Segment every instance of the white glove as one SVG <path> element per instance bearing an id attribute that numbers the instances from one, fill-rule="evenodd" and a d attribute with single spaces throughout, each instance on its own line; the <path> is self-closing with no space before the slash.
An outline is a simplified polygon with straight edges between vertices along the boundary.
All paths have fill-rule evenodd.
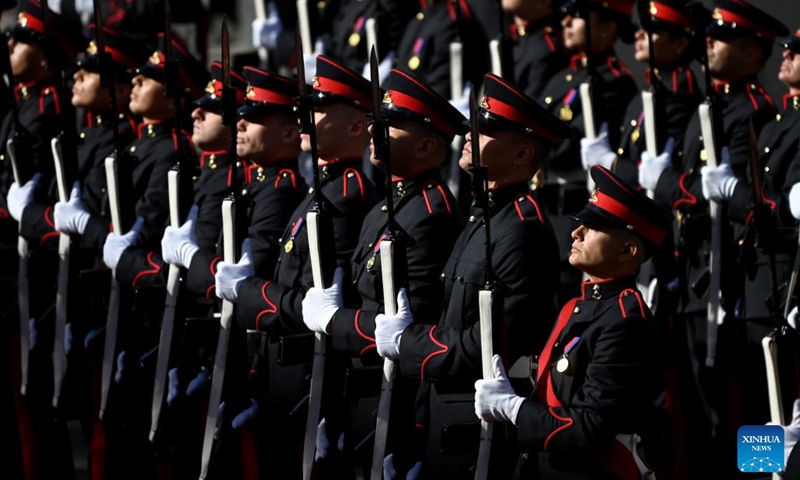
<path id="1" fill-rule="evenodd" d="M 383 475 L 386 480 L 391 480 L 397 477 L 398 473 L 393 463 L 393 454 L 390 454 L 384 458 L 383 465 Z M 419 480 L 422 467 L 422 461 L 417 461 L 408 472 L 406 476 L 406 480 Z"/>
<path id="2" fill-rule="evenodd" d="M 252 21 L 252 38 L 253 48 L 259 48 L 263 46 L 269 49 L 274 49 L 277 45 L 278 36 L 283 32 L 283 26 L 278 14 L 274 1 L 269 1 L 266 6 L 267 10 L 267 18 L 263 19 L 257 18 Z"/>
<path id="3" fill-rule="evenodd" d="M 38 342 L 38 333 L 35 318 L 31 317 L 28 322 L 28 346 L 29 350 L 33 350 Z"/>
<path id="4" fill-rule="evenodd" d="M 329 444 L 327 433 L 326 421 L 323 417 L 318 426 L 315 444 L 315 462 L 320 460 L 326 457 L 328 452 Z M 344 450 L 344 432 L 341 432 L 337 441 L 337 448 L 340 452 Z"/>
<path id="5" fill-rule="evenodd" d="M 8 193 L 7 200 L 8 209 L 9 213 L 16 221 L 20 221 L 24 210 L 32 201 L 35 188 L 38 184 L 41 177 L 41 173 L 35 173 L 32 178 L 21 187 L 14 181 L 11 186 Z"/>
<path id="6" fill-rule="evenodd" d="M 382 85 L 388 76 L 391 70 L 394 66 L 394 62 L 396 57 L 396 51 L 390 51 L 380 63 L 378 67 L 379 84 Z M 364 67 L 361 75 L 368 80 L 371 80 L 370 62 L 367 62 Z"/>
<path id="7" fill-rule="evenodd" d="M 343 306 L 342 289 L 343 271 L 341 267 L 337 267 L 335 271 L 332 283 L 330 287 L 324 289 L 320 289 L 312 287 L 307 292 L 302 302 L 303 321 L 312 332 L 325 333 L 329 333 L 329 326 L 331 321 L 337 310 Z"/>
<path id="8" fill-rule="evenodd" d="M 174 400 L 178 397 L 180 390 L 179 371 L 177 367 L 172 367 L 168 372 L 168 383 L 167 404 L 171 405 Z"/>
<path id="9" fill-rule="evenodd" d="M 311 84 L 316 74 L 317 56 L 324 55 L 324 44 L 321 39 L 317 39 L 314 48 L 314 52 L 310 53 L 304 53 L 303 57 L 305 72 L 305 77 L 306 83 Z"/>
<path id="10" fill-rule="evenodd" d="M 642 152 L 641 161 L 639 168 L 639 182 L 642 187 L 647 190 L 654 190 L 662 173 L 671 165 L 671 160 L 672 150 L 674 146 L 674 140 L 671 136 L 666 142 L 664 150 L 662 153 L 654 157 L 647 151 Z"/>
<path id="11" fill-rule="evenodd" d="M 377 350 L 378 354 L 386 358 L 394 360 L 398 359 L 400 355 L 399 346 L 403 331 L 414 321 L 407 296 L 406 289 L 402 288 L 398 291 L 397 300 L 398 310 L 396 315 L 390 316 L 383 314 L 377 314 L 375 321 L 375 335 Z"/>
<path id="12" fill-rule="evenodd" d="M 792 450 L 795 446 L 800 438 L 800 398 L 797 398 L 794 403 L 791 423 L 788 426 L 784 426 L 784 446 L 785 458 L 784 467 L 787 462 Z"/>
<path id="13" fill-rule="evenodd" d="M 789 313 L 787 317 L 787 322 L 793 329 L 797 330 L 797 326 L 798 308 L 796 305 Z"/>
<path id="14" fill-rule="evenodd" d="M 94 10 L 93 9 L 93 1 L 89 0 L 75 0 L 74 6 L 76 13 L 92 14 Z M 61 2 L 53 2 L 59 4 Z"/>
<path id="15" fill-rule="evenodd" d="M 232 421 L 232 427 L 235 429 L 239 429 L 248 422 L 256 418 L 260 410 L 260 403 L 255 399 L 251 399 L 251 406 L 245 409 L 237 415 Z"/>
<path id="16" fill-rule="evenodd" d="M 238 290 L 245 279 L 255 274 L 252 258 L 250 243 L 250 239 L 246 238 L 242 244 L 242 256 L 236 264 L 230 264 L 223 261 L 218 263 L 217 272 L 215 276 L 216 295 L 220 298 L 234 303 L 238 297 Z"/>
<path id="17" fill-rule="evenodd" d="M 126 351 L 122 350 L 118 355 L 116 363 L 115 383 L 121 384 L 124 377 L 125 368 L 126 364 Z"/>
<path id="18" fill-rule="evenodd" d="M 201 367 L 201 369 L 195 377 L 195 378 L 191 380 L 187 386 L 186 392 L 187 396 L 191 396 L 195 393 L 199 391 L 208 384 L 211 380 L 211 375 L 206 367 Z"/>
<path id="19" fill-rule="evenodd" d="M 71 193 L 70 198 L 67 202 L 57 202 L 54 207 L 53 214 L 55 229 L 62 233 L 66 233 L 83 234 L 85 230 L 91 215 L 86 211 L 80 199 L 81 193 L 80 183 L 76 181 L 73 186 Z"/>
<path id="20" fill-rule="evenodd" d="M 790 191 L 789 198 L 790 210 L 792 215 L 795 219 L 800 220 L 800 183 L 795 183 L 792 187 Z"/>
<path id="21" fill-rule="evenodd" d="M 115 269 L 124 251 L 130 247 L 136 245 L 138 238 L 138 234 L 144 223 L 144 217 L 138 217 L 131 230 L 123 235 L 119 235 L 115 233 L 110 233 L 107 237 L 103 249 L 103 259 L 105 264 L 111 269 Z"/>
<path id="22" fill-rule="evenodd" d="M 593 165 L 599 165 L 610 170 L 614 162 L 617 157 L 616 153 L 612 151 L 608 137 L 608 125 L 605 121 L 601 126 L 599 135 L 595 139 L 581 138 L 581 158 L 584 169 L 590 170 Z"/>
<path id="23" fill-rule="evenodd" d="M 467 82 L 463 90 L 462 96 L 457 100 L 451 99 L 450 104 L 458 110 L 462 115 L 468 119 L 470 118 L 469 104 L 472 87 L 471 83 Z"/>
<path id="24" fill-rule="evenodd" d="M 721 151 L 721 164 L 716 167 L 706 166 L 702 167 L 701 171 L 702 191 L 704 197 L 708 200 L 720 201 L 729 199 L 732 195 L 738 182 L 730 166 L 730 157 L 728 147 L 723 147 Z"/>
<path id="25" fill-rule="evenodd" d="M 194 255 L 199 249 L 196 238 L 195 229 L 198 213 L 198 205 L 193 205 L 190 210 L 186 220 L 181 227 L 175 228 L 170 225 L 166 228 L 161 242 L 162 256 L 165 262 L 184 268 L 188 268 Z"/>
<path id="26" fill-rule="evenodd" d="M 475 398 L 475 414 L 481 419 L 492 422 L 509 421 L 516 424 L 517 415 L 525 399 L 515 393 L 509 381 L 500 356 L 495 353 L 493 360 L 494 379 L 488 380 L 481 379 L 475 382 L 476 393 Z"/>

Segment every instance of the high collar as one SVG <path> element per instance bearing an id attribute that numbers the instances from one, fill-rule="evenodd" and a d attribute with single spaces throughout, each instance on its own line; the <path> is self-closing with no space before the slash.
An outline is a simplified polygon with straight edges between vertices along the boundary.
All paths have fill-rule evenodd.
<path id="1" fill-rule="evenodd" d="M 512 40 L 517 40 L 518 38 L 530 35 L 542 29 L 545 33 L 550 34 L 555 31 L 558 21 L 556 17 L 552 16 L 549 16 L 544 18 L 533 21 L 529 21 L 513 22 L 509 25 L 509 29 Z"/>
<path id="2" fill-rule="evenodd" d="M 715 80 L 712 85 L 712 86 L 716 92 L 724 96 L 728 96 L 734 94 L 744 92 L 751 90 L 756 90 L 761 87 L 756 77 L 752 77 L 750 78 L 742 79 L 735 82 L 728 82 L 719 80 Z"/>
<path id="3" fill-rule="evenodd" d="M 405 178 L 397 179 L 392 181 L 392 191 L 394 197 L 402 197 L 416 192 L 431 181 L 441 181 L 441 172 L 439 167 L 438 167 L 422 172 L 414 176 Z"/>
<path id="4" fill-rule="evenodd" d="M 176 121 L 172 119 L 146 124 L 143 123 L 138 125 L 137 138 L 141 139 L 148 138 L 154 138 L 161 135 L 171 134 L 176 125 Z"/>
<path id="5" fill-rule="evenodd" d="M 493 214 L 510 204 L 519 198 L 531 193 L 527 182 L 521 182 L 519 183 L 511 184 L 500 187 L 491 188 L 487 193 L 489 205 L 489 211 Z"/>
<path id="6" fill-rule="evenodd" d="M 785 111 L 793 111 L 800 110 L 800 93 L 793 94 L 789 93 L 783 96 L 784 108 Z"/>
<path id="7" fill-rule="evenodd" d="M 595 54 L 591 56 L 591 62 L 595 67 L 604 64 L 614 64 L 618 62 L 618 59 L 614 50 L 613 49 L 605 52 Z M 574 70 L 586 69 L 589 62 L 589 58 L 584 52 L 573 54 L 570 58 L 570 67 Z"/>
<path id="8" fill-rule="evenodd" d="M 363 160 L 361 157 L 353 158 L 343 158 L 321 165 L 319 169 L 320 181 L 324 182 L 336 179 L 342 176 L 347 169 L 355 168 L 359 168 Z"/>
<path id="9" fill-rule="evenodd" d="M 581 301 L 595 301 L 616 298 L 625 290 L 636 288 L 635 275 L 625 277 L 613 278 L 595 282 L 589 281 L 582 282 L 581 287 Z"/>
<path id="10" fill-rule="evenodd" d="M 229 150 L 223 150 L 219 151 L 205 151 L 201 153 L 200 160 L 200 168 L 207 168 L 213 170 L 221 167 L 225 167 L 230 165 L 234 159 Z"/>
<path id="11" fill-rule="evenodd" d="M 251 162 L 247 164 L 247 168 L 245 172 L 245 183 L 251 183 L 262 182 L 270 178 L 274 178 L 283 170 L 291 170 L 292 172 L 296 172 L 298 166 L 298 162 L 297 158 L 287 158 L 275 161 L 266 166 L 262 166 Z"/>
<path id="12" fill-rule="evenodd" d="M 85 116 L 87 128 L 103 127 L 108 128 L 114 128 L 115 123 L 110 112 L 108 112 L 101 114 L 96 114 L 89 112 Z M 118 115 L 119 122 L 127 122 L 132 125 L 136 125 L 132 118 L 124 112 L 120 112 Z"/>

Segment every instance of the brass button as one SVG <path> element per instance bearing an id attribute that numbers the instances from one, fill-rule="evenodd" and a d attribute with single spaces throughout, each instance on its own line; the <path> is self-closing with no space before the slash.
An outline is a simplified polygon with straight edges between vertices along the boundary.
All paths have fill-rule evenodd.
<path id="1" fill-rule="evenodd" d="M 579 306 L 576 306 L 573 311 L 574 314 L 579 314 L 581 310 Z"/>
<path id="2" fill-rule="evenodd" d="M 635 119 L 630 121 L 631 126 L 635 127 L 636 125 L 637 127 L 637 122 Z"/>
<path id="3" fill-rule="evenodd" d="M 130 147 L 130 153 L 135 153 L 136 149 L 136 146 L 135 145 Z"/>
<path id="4" fill-rule="evenodd" d="M 568 74 L 565 76 L 565 80 L 568 82 L 571 82 L 573 78 L 573 76 L 572 74 Z"/>
<path id="5" fill-rule="evenodd" d="M 544 100 L 546 104 L 551 104 L 553 100 L 554 99 L 550 96 L 547 96 Z"/>
<path id="6" fill-rule="evenodd" d="M 384 204 L 381 208 L 382 213 L 383 212 L 387 212 L 388 210 L 387 206 L 385 205 Z"/>
<path id="7" fill-rule="evenodd" d="M 475 223 L 477 219 L 476 218 L 474 215 L 470 215 L 468 219 L 469 222 L 471 223 Z"/>
<path id="8" fill-rule="evenodd" d="M 764 171 L 767 172 L 771 171 L 770 170 L 770 167 L 766 166 L 765 168 L 764 166 Z"/>
<path id="9" fill-rule="evenodd" d="M 765 153 L 769 153 L 770 152 L 770 148 L 769 147 L 765 147 L 764 150 Z"/>

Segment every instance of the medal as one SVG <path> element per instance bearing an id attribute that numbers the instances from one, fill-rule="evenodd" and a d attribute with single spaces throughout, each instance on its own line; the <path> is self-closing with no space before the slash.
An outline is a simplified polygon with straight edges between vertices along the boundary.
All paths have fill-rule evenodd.
<path id="1" fill-rule="evenodd" d="M 370 272 L 373 267 L 377 257 L 378 256 L 374 255 L 370 258 L 369 258 L 366 264 L 366 270 Z"/>
<path id="2" fill-rule="evenodd" d="M 357 32 L 353 32 L 349 37 L 348 41 L 350 46 L 354 47 L 358 46 L 361 40 L 361 35 Z"/>
<path id="3" fill-rule="evenodd" d="M 411 70 L 415 70 L 419 68 L 421 61 L 419 56 L 415 55 L 409 59 L 408 64 L 408 65 Z"/>
<path id="4" fill-rule="evenodd" d="M 573 112 L 570 106 L 571 105 L 566 104 L 561 107 L 559 111 L 559 116 L 562 121 L 569 122 L 573 119 Z"/>
<path id="5" fill-rule="evenodd" d="M 631 139 L 632 143 L 636 143 L 640 137 L 641 133 L 639 126 L 632 131 L 631 135 Z"/>
<path id="6" fill-rule="evenodd" d="M 294 240 L 299 232 L 303 225 L 304 221 L 303 217 L 300 217 L 295 223 L 293 227 L 291 232 L 290 237 L 284 247 L 285 253 L 289 254 L 292 250 L 294 246 Z"/>
<path id="7" fill-rule="evenodd" d="M 570 363 L 567 357 L 563 355 L 563 357 L 559 359 L 557 363 L 556 368 L 559 373 L 564 373 L 568 371 L 570 367 Z"/>
<path id="8" fill-rule="evenodd" d="M 293 248 L 294 242 L 293 243 L 293 238 L 290 238 L 285 245 L 284 248 L 285 253 L 287 253 L 287 254 L 291 252 Z"/>

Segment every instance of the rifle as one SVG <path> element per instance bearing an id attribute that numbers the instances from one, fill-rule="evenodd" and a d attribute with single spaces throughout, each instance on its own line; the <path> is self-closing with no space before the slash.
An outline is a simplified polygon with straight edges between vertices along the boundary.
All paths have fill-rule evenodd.
<path id="1" fill-rule="evenodd" d="M 710 368 L 714 366 L 716 353 L 718 330 L 724 320 L 725 312 L 721 303 L 721 263 L 722 233 L 722 214 L 719 203 L 712 200 L 709 204 L 709 213 L 711 220 L 711 246 L 709 254 L 709 260 L 710 280 L 708 288 L 707 325 L 707 344 L 705 365 Z M 707 53 L 704 44 L 699 50 L 701 64 L 704 72 L 705 82 L 706 100 L 698 106 L 698 110 L 705 149 L 707 156 L 706 166 L 715 167 L 719 164 L 720 152 L 719 139 L 724 138 L 721 107 L 722 100 L 713 88 L 709 68 Z M 691 16 L 699 23 L 706 18 L 702 15 Z M 698 24 L 695 31 L 703 31 L 706 25 Z M 698 4 L 698 9 L 702 8 L 702 4 Z"/>
<path id="2" fill-rule="evenodd" d="M 450 56 L 451 97 L 453 101 L 458 101 L 462 99 L 463 93 L 463 44 L 458 38 L 449 44 Z M 458 198 L 459 193 L 459 180 L 461 170 L 458 163 L 461 152 L 460 147 L 460 139 L 457 135 L 453 140 L 451 147 L 452 152 L 448 182 L 448 186 L 456 198 Z"/>
<path id="3" fill-rule="evenodd" d="M 54 408 L 58 407 L 62 387 L 67 368 L 67 353 L 65 347 L 65 343 L 68 307 L 68 299 L 70 268 L 70 259 L 71 237 L 66 233 L 60 233 L 59 238 L 58 250 L 59 260 L 55 314 L 55 337 L 53 354 L 54 376 L 54 388 L 52 402 Z M 64 202 L 69 201 L 64 161 L 63 161 L 61 140 L 57 136 L 51 140 L 51 148 L 54 161 L 58 191 L 59 201 Z"/>
<path id="4" fill-rule="evenodd" d="M 234 326 L 235 304 L 223 299 L 222 304 L 219 330 L 212 374 L 212 380 L 202 446 L 200 480 L 208 479 L 212 451 L 215 439 L 215 432 L 220 414 L 219 408 L 223 399 L 223 393 L 228 397 L 234 397 L 227 393 L 232 389 L 232 379 L 226 379 L 226 373 L 229 368 L 228 363 L 238 351 L 239 333 L 245 334 Z M 239 230 L 243 226 L 247 209 L 243 202 L 238 173 L 232 176 L 230 193 L 222 204 L 223 236 L 223 261 L 230 264 L 235 264 L 239 256 L 239 238 L 243 236 Z M 227 24 L 227 17 L 223 17 L 222 30 L 223 115 L 222 123 L 230 128 L 230 146 L 232 155 L 236 155 L 237 133 L 236 124 L 237 120 L 236 111 L 237 107 L 236 92 L 231 81 L 229 36 Z M 239 367 L 238 363 L 231 362 L 234 367 Z M 235 340 L 234 348 L 229 348 Z M 233 382 L 233 386 L 238 386 L 238 382 Z M 234 407 L 226 411 L 236 411 Z M 233 380 L 240 380 L 237 376 Z"/>
<path id="5" fill-rule="evenodd" d="M 593 90 L 596 85 L 596 75 L 592 60 L 593 50 L 591 38 L 591 17 L 589 5 L 589 0 L 581 0 L 575 3 L 578 5 L 580 16 L 584 19 L 585 27 L 586 49 L 586 67 L 588 75 L 586 80 L 579 87 L 584 124 L 585 134 L 586 139 L 595 139 L 597 136 L 597 127 L 594 108 L 593 97 Z M 589 171 L 587 171 L 587 190 L 591 193 L 594 189 L 594 182 Z"/>
<path id="6" fill-rule="evenodd" d="M 642 91 L 642 96 L 644 116 L 644 124 L 646 147 L 647 152 L 654 157 L 658 155 L 660 145 L 663 145 L 663 127 L 661 119 L 665 118 L 664 99 L 665 88 L 661 80 L 655 61 L 655 50 L 652 29 L 646 28 L 648 40 L 650 79 L 648 88 Z M 639 1 L 639 15 L 643 23 L 650 20 L 649 3 Z M 654 194 L 653 190 L 647 190 L 647 196 L 653 198 Z"/>
<path id="7" fill-rule="evenodd" d="M 254 4 L 256 17 L 261 20 L 266 20 L 267 16 L 266 12 L 265 3 L 266 0 L 254 0 Z M 260 64 L 263 68 L 267 68 L 269 64 L 269 50 L 265 46 L 261 45 L 257 50 L 258 55 Z"/>
<path id="8" fill-rule="evenodd" d="M 302 45 L 302 52 L 313 52 L 313 41 L 308 11 L 307 0 L 296 0 L 296 5 L 298 16 L 298 24 L 297 29 L 298 29 Z M 297 63 L 304 62 L 302 57 L 297 57 Z"/>
<path id="9" fill-rule="evenodd" d="M 475 93 L 472 92 L 470 99 L 471 132 L 473 191 L 476 199 L 480 204 L 483 215 L 485 246 L 484 286 L 479 292 L 479 304 L 481 347 L 481 360 L 484 379 L 494 379 L 492 358 L 494 353 L 493 336 L 494 276 L 491 258 L 492 253 L 489 204 L 488 199 L 488 173 L 486 167 L 481 164 L 480 153 L 480 137 L 478 109 Z M 486 480 L 489 475 L 490 455 L 494 423 L 481 420 L 481 432 L 475 480 Z"/>
<path id="10" fill-rule="evenodd" d="M 382 97 L 380 88 L 377 52 L 373 49 L 370 55 L 370 67 L 373 101 L 373 130 L 374 156 L 376 160 L 381 160 L 384 167 L 386 197 L 387 231 L 380 242 L 381 274 L 383 291 L 384 311 L 385 315 L 395 315 L 397 311 L 397 287 L 404 279 L 404 242 L 408 242 L 406 233 L 397 224 L 394 212 L 392 185 L 389 122 L 381 116 Z M 383 462 L 387 442 L 395 375 L 395 361 L 385 358 L 383 366 L 383 374 L 381 392 L 377 414 L 373 454 L 370 478 L 381 479 L 383 472 Z"/>
<path id="11" fill-rule="evenodd" d="M 185 197 L 186 191 L 192 187 L 187 184 L 189 168 L 192 168 L 183 147 L 181 127 L 183 118 L 179 70 L 179 62 L 172 52 L 171 35 L 170 31 L 171 19 L 168 2 L 165 2 L 165 17 L 166 21 L 165 38 L 165 58 L 166 88 L 165 95 L 172 97 L 175 107 L 178 129 L 176 148 L 177 162 L 168 173 L 168 185 L 170 222 L 173 228 L 180 228 L 181 218 L 185 218 L 180 199 Z M 159 426 L 161 412 L 165 398 L 165 391 L 176 324 L 175 319 L 178 306 L 181 275 L 181 267 L 170 264 L 167 279 L 165 306 L 161 326 L 151 411 L 151 419 L 150 442 L 154 441 Z"/>

